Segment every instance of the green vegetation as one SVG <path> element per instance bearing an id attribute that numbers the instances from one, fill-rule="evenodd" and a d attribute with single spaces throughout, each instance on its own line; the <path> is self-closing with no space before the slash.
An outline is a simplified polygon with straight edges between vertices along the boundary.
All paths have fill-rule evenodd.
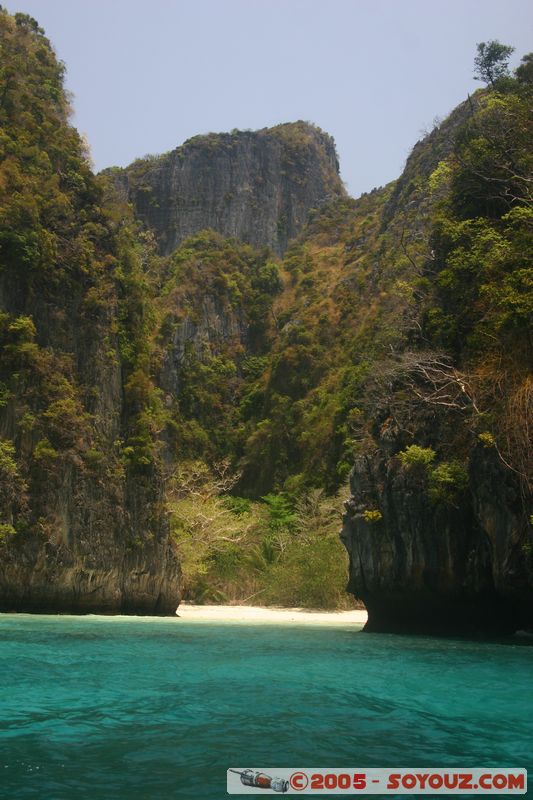
<path id="1" fill-rule="evenodd" d="M 458 461 L 442 462 L 430 471 L 429 496 L 435 502 L 441 502 L 447 504 L 454 505 L 463 492 L 468 488 L 469 482 L 468 474 L 464 466 Z"/>
<path id="2" fill-rule="evenodd" d="M 255 602 L 321 608 L 351 607 L 351 603 L 345 591 L 347 579 L 347 556 L 338 538 L 342 504 L 341 496 L 328 497 L 320 490 L 312 490 L 293 498 L 272 493 L 257 501 L 251 501 L 227 493 L 236 486 L 238 477 L 230 473 L 227 460 L 209 468 L 204 462 L 182 462 L 172 478 L 169 489 L 172 531 L 182 563 L 185 598 L 195 602 Z"/>
<path id="3" fill-rule="evenodd" d="M 82 482 L 103 481 L 119 515 L 124 512 L 122 493 L 125 488 L 123 468 L 147 471 L 157 455 L 158 393 L 150 377 L 150 332 L 153 325 L 145 267 L 153 257 L 153 246 L 144 240 L 128 209 L 115 198 L 108 180 L 93 176 L 85 145 L 68 120 L 70 111 L 63 87 L 64 70 L 42 30 L 30 16 L 0 11 L 0 40 L 2 51 L 0 122 L 0 276 L 3 309 L 0 315 L 0 404 L 4 412 L 3 423 L 17 455 L 18 489 L 4 506 L 4 518 L 26 537 L 56 536 L 58 507 L 71 504 L 72 497 L 65 498 L 65 487 L 85 486 L 80 492 L 95 497 L 100 490 Z M 121 412 L 119 404 L 122 391 L 126 402 Z"/>
<path id="4" fill-rule="evenodd" d="M 434 461 L 436 454 L 432 448 L 424 448 L 417 445 L 411 445 L 398 454 L 398 458 L 403 466 L 409 468 L 415 468 L 419 467 L 425 470 Z"/>
<path id="5" fill-rule="evenodd" d="M 363 512 L 363 518 L 366 522 L 371 523 L 375 523 L 381 521 L 382 517 L 382 513 L 376 509 L 365 509 Z"/>
<path id="6" fill-rule="evenodd" d="M 411 445 L 403 451 L 399 452 L 397 456 L 403 468 L 413 475 L 423 479 L 428 495 L 432 502 L 453 505 L 467 489 L 469 484 L 468 472 L 462 463 L 457 459 L 447 462 L 445 461 L 433 466 L 437 453 L 431 448 L 424 448 L 417 445 Z M 376 512 L 365 512 L 365 519 L 370 519 L 367 515 Z M 483 442 L 487 441 L 486 437 L 491 435 L 486 433 Z"/>
<path id="7" fill-rule="evenodd" d="M 204 231 L 186 240 L 160 268 L 161 293 L 155 302 L 159 321 L 155 351 L 163 387 L 172 399 L 167 420 L 168 439 L 181 458 L 201 457 L 215 460 L 241 452 L 245 435 L 245 417 L 254 401 L 251 385 L 261 375 L 267 364 L 273 325 L 272 311 L 274 299 L 282 287 L 279 265 L 272 261 L 269 251 L 258 252 L 236 240 L 227 239 L 212 231 Z M 173 355 L 176 341 L 180 342 L 177 355 Z M 176 380 L 180 390 L 175 392 Z"/>
<path id="8" fill-rule="evenodd" d="M 494 88 L 497 80 L 509 74 L 508 65 L 508 61 L 515 48 L 502 44 L 496 40 L 492 40 L 486 43 L 482 42 L 477 45 L 477 55 L 475 59 L 475 79 L 483 81 Z"/>
<path id="9" fill-rule="evenodd" d="M 532 250 L 531 176 L 533 169 L 528 109 L 530 88 L 518 75 L 495 83 L 494 89 L 481 95 L 476 110 L 459 129 L 452 152 L 447 159 L 447 189 L 435 206 L 431 239 L 435 280 L 433 285 L 432 300 L 426 307 L 423 325 L 425 336 L 437 347 L 453 352 L 456 363 L 468 374 L 471 402 L 469 416 L 474 429 L 489 421 L 492 427 L 479 430 L 479 441 L 496 448 L 502 462 L 521 476 L 522 482 L 527 484 L 532 473 L 531 448 L 524 425 L 531 412 L 531 379 L 524 367 L 531 359 L 530 333 L 533 316 L 533 285 L 528 257 Z"/>

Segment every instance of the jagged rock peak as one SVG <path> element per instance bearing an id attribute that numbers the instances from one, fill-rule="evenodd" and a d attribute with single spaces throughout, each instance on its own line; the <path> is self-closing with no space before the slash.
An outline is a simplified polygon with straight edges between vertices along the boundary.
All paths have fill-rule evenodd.
<path id="1" fill-rule="evenodd" d="M 117 184 L 133 204 L 136 214 L 155 234 L 162 254 L 171 253 L 187 236 L 210 227 L 226 236 L 233 236 L 257 247 L 268 246 L 279 254 L 283 254 L 289 241 L 298 233 L 307 220 L 309 210 L 345 193 L 339 174 L 339 165 L 333 138 L 319 128 L 307 122 L 298 121 L 256 131 L 241 131 L 195 136 L 176 149 L 164 155 L 139 159 L 124 169 L 112 169 Z"/>

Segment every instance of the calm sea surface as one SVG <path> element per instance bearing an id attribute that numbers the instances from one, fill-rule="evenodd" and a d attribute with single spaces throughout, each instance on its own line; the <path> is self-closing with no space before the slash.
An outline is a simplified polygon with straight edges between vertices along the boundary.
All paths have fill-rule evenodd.
<path id="1" fill-rule="evenodd" d="M 0 797 L 81 800 L 166 800 L 173 798 L 216 800 L 226 797 L 226 770 L 228 766 L 273 767 L 307 766 L 342 767 L 462 766 L 525 767 L 533 772 L 533 648 L 528 646 L 360 633 L 357 628 L 194 622 L 175 619 L 0 615 Z"/>

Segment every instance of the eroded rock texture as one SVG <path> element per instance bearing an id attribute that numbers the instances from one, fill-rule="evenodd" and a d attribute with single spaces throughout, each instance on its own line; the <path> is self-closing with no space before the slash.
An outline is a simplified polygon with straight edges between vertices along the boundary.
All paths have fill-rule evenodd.
<path id="1" fill-rule="evenodd" d="M 124 170 L 115 170 L 117 183 L 132 201 L 137 215 L 156 235 L 161 253 L 168 254 L 187 237 L 201 230 L 210 228 L 226 236 L 236 237 L 256 247 L 268 246 L 282 255 L 289 241 L 302 229 L 310 209 L 319 207 L 328 200 L 344 194 L 333 139 L 316 127 L 302 122 L 296 122 L 254 132 L 242 131 L 194 137 L 175 150 L 163 156 L 137 161 Z"/>
<path id="2" fill-rule="evenodd" d="M 383 451 L 372 456 L 357 459 L 351 478 L 352 497 L 348 503 L 341 537 L 349 552 L 350 562 L 349 590 L 364 601 L 370 615 L 366 630 L 373 632 L 500 634 L 533 628 L 533 576 L 523 549 L 524 533 L 527 525 L 516 484 L 505 473 L 494 454 L 479 448 L 471 458 L 469 488 L 452 504 L 435 503 L 428 495 L 427 479 L 420 472 L 405 470 L 397 459 L 388 457 Z M 373 522 L 365 518 L 365 510 L 376 505 L 380 507 L 381 519 Z"/>

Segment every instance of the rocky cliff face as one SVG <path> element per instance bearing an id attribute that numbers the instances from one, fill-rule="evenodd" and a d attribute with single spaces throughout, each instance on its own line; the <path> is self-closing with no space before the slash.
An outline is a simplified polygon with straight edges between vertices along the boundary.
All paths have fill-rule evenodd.
<path id="1" fill-rule="evenodd" d="M 471 458 L 468 488 L 454 504 L 437 504 L 429 498 L 426 478 L 403 469 L 398 461 L 380 453 L 370 458 L 359 457 L 351 477 L 352 496 L 348 504 L 341 536 L 350 556 L 349 590 L 364 601 L 369 613 L 368 632 L 503 634 L 533 627 L 533 576 L 527 553 L 523 547 L 528 528 L 517 490 L 494 456 L 480 448 Z M 375 522 L 365 518 L 365 510 L 378 506 L 382 517 Z"/>
<path id="2" fill-rule="evenodd" d="M 6 71 L 2 78 L 0 184 L 0 610 L 162 614 L 174 614 L 180 598 L 180 566 L 169 535 L 159 460 L 152 448 L 152 432 L 141 426 L 151 387 L 142 396 L 134 381 L 145 335 L 138 322 L 143 316 L 143 278 L 132 235 L 123 219 L 119 231 L 111 220 L 113 206 L 108 204 L 100 184 L 91 173 L 80 138 L 68 122 L 62 83 L 63 72 L 37 22 L 22 13 L 11 18 L 0 9 L 0 38 Z"/>
<path id="3" fill-rule="evenodd" d="M 0 611 L 97 613 L 173 614 L 179 602 L 181 578 L 178 558 L 171 541 L 158 459 L 138 465 L 130 455 L 137 431 L 134 410 L 127 401 L 128 372 L 121 363 L 118 330 L 116 287 L 108 286 L 110 307 L 87 305 L 93 293 L 103 288 L 95 277 L 69 276 L 70 292 L 49 286 L 39 294 L 28 286 L 21 297 L 8 272 L 0 278 L 2 301 L 0 308 L 1 383 L 6 397 L 0 409 L 0 437 L 2 492 L 2 523 L 0 527 Z M 25 341 L 13 331 L 23 323 L 35 328 Z"/>
<path id="4" fill-rule="evenodd" d="M 61 485 L 53 488 L 46 500 L 46 528 L 39 532 L 20 535 L 4 549 L 0 577 L 0 611 L 171 615 L 175 613 L 180 597 L 180 568 L 168 535 L 168 522 L 162 512 L 153 513 L 162 502 L 161 488 L 156 479 L 147 487 L 133 481 L 114 494 L 108 486 L 80 475 L 80 470 L 72 466 L 61 479 Z"/>
<path id="5" fill-rule="evenodd" d="M 229 134 L 212 134 L 194 137 L 169 154 L 135 162 L 124 170 L 113 170 L 117 183 L 133 203 L 137 216 L 155 233 L 161 253 L 169 254 L 187 237 L 201 230 L 210 228 L 225 235 L 238 238 L 257 247 L 270 246 L 277 254 L 283 254 L 289 241 L 303 228 L 310 209 L 319 207 L 329 199 L 345 194 L 338 173 L 338 163 L 332 138 L 310 124 L 297 122 L 255 132 L 239 131 Z"/>
<path id="6" fill-rule="evenodd" d="M 530 148 L 523 125 L 528 90 L 515 83 L 515 96 L 481 93 L 455 110 L 447 121 L 416 146 L 382 213 L 381 229 L 390 247 L 395 238 L 400 244 L 405 271 L 397 285 L 413 287 L 409 308 L 397 306 L 394 319 L 408 321 L 402 336 L 390 345 L 390 355 L 375 360 L 358 404 L 368 423 L 355 429 L 359 436 L 342 534 L 350 559 L 349 590 L 364 601 L 369 612 L 368 631 L 479 634 L 511 633 L 519 629 L 533 630 L 533 529 L 531 523 L 533 453 L 527 419 L 531 420 L 531 288 L 516 282 L 523 266 L 525 226 L 515 240 L 507 220 L 531 216 L 526 202 L 501 179 L 501 192 L 494 192 L 495 175 L 507 170 L 500 127 L 504 117 L 510 122 L 505 147 L 512 146 L 518 182 L 530 180 Z M 398 269 L 402 256 L 389 251 L 386 260 Z M 508 305 L 503 303 L 499 287 L 515 287 L 507 293 Z M 526 314 L 514 313 L 521 302 Z"/>
<path id="7" fill-rule="evenodd" d="M 124 446 L 135 424 L 123 394 L 125 381 L 116 334 L 116 308 L 92 310 L 88 316 L 82 297 L 95 290 L 95 284 L 76 279 L 77 290 L 66 295 L 49 289 L 39 297 L 29 289 L 21 300 L 11 290 L 9 276 L 3 275 L 0 283 L 2 290 L 1 316 L 4 322 L 1 340 L 2 366 L 0 373 L 3 387 L 9 386 L 9 398 L 0 410 L 0 439 L 7 459 L 6 442 L 12 441 L 17 452 L 16 473 L 22 502 L 3 494 L 4 539 L 0 540 L 0 610 L 40 612 L 174 614 L 180 598 L 180 566 L 170 538 L 159 466 L 156 460 L 138 471 L 124 457 Z M 34 321 L 39 342 L 17 342 L 9 332 L 21 319 Z M 15 469 L 15 461 L 3 463 L 2 478 L 7 481 L 6 468 Z M 32 351 L 23 354 L 25 343 Z"/>

